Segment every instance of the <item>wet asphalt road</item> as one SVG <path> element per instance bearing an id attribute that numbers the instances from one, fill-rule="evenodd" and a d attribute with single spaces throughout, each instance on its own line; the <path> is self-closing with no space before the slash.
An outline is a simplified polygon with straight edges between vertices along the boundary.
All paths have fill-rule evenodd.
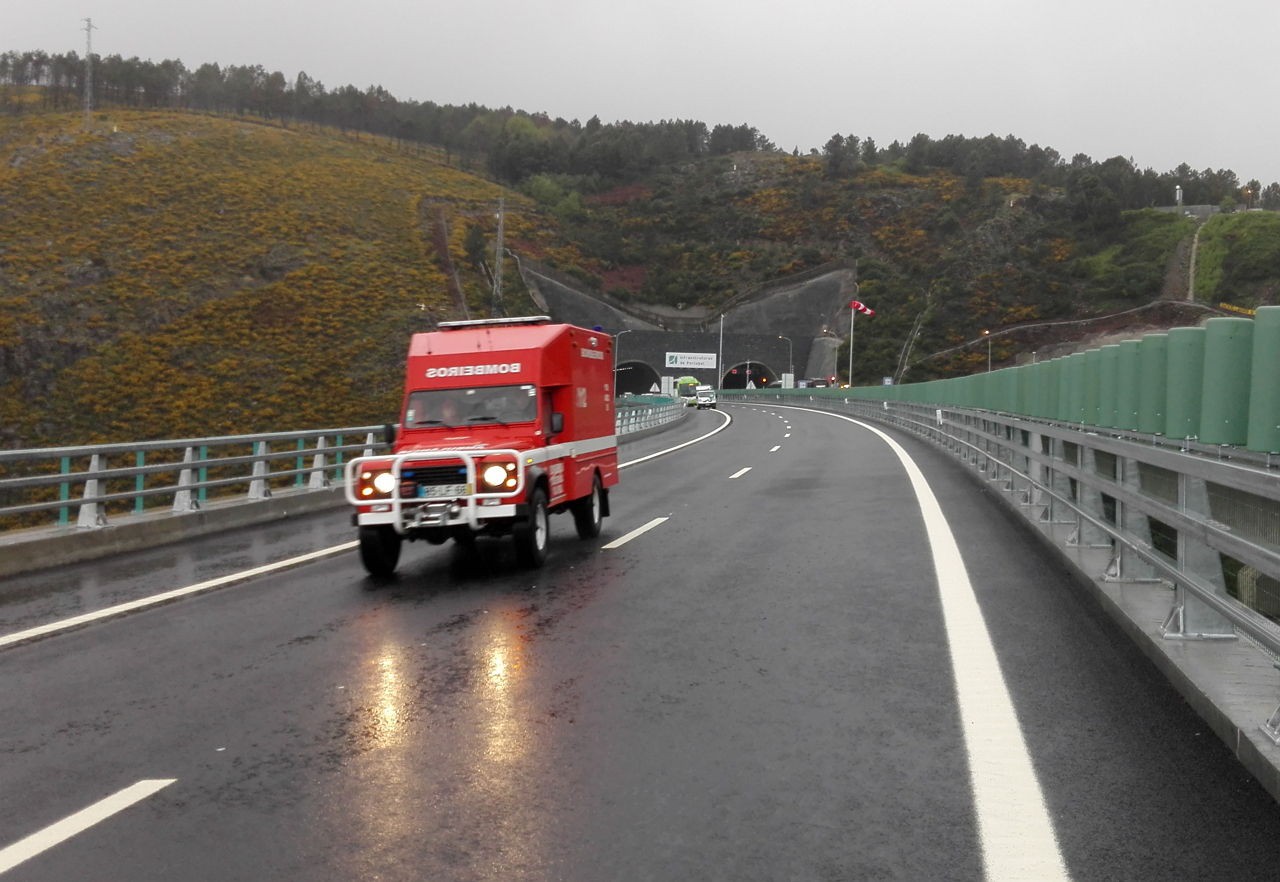
<path id="1" fill-rule="evenodd" d="M 733 405 L 731 426 L 708 440 L 624 470 L 600 539 L 580 542 L 568 517 L 552 519 L 551 559 L 539 572 L 518 569 L 509 541 L 481 541 L 471 555 L 453 546 L 407 545 L 395 583 L 374 587 L 351 552 L 0 652 L 0 849 L 142 779 L 175 779 L 173 784 L 2 875 L 11 880 L 516 879 L 737 880 L 982 879 L 983 865 L 941 609 L 923 527 L 899 462 L 873 433 L 822 414 Z M 1265 879 L 1280 865 L 1280 811 L 1136 650 L 1022 528 L 937 452 L 900 437 L 927 477 L 959 542 L 1073 879 Z M 338 512 L 4 583 L 0 588 L 0 634 L 352 539 L 347 512 Z M 671 431 L 623 446 L 624 463 L 715 429 L 724 416 L 703 411 Z M 601 547 L 659 516 L 670 519 L 616 550 Z"/>

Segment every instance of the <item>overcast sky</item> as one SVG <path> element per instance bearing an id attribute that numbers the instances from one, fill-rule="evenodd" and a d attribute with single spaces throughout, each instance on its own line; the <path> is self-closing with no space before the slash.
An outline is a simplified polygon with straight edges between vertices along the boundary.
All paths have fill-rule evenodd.
<path id="1" fill-rule="evenodd" d="M 1197 170 L 1231 168 L 1242 180 L 1280 181 L 1280 67 L 1273 53 L 1280 15 L 1278 0 L 782 0 L 313 0 L 208 0 L 0 0 L 0 50 L 85 51 L 84 17 L 93 18 L 93 51 L 158 61 L 175 57 L 193 69 L 206 62 L 260 65 L 291 80 L 301 70 L 327 87 L 380 85 L 400 99 L 514 108 L 584 121 L 699 119 L 710 125 L 750 123 L 784 150 L 820 148 L 835 133 L 872 137 L 881 146 L 916 135 L 1014 136 L 1058 150 L 1066 159 L 1083 152 L 1098 161 L 1117 155 L 1164 173 L 1184 161 Z"/>

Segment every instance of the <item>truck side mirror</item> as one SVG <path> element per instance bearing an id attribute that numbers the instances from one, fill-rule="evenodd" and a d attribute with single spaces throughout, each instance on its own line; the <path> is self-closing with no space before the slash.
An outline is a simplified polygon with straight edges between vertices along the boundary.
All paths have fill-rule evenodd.
<path id="1" fill-rule="evenodd" d="M 563 432 L 564 428 L 564 417 L 563 412 L 551 412 L 550 427 L 550 431 L 552 435 L 557 435 Z"/>
<path id="2" fill-rule="evenodd" d="M 386 442 L 389 446 L 394 444 L 396 436 L 396 426 L 393 424 L 384 424 L 384 437 Z"/>

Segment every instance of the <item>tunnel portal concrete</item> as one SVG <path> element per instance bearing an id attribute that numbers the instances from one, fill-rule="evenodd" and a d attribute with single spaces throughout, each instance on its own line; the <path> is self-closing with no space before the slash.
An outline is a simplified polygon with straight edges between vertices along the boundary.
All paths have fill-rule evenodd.
<path id="1" fill-rule="evenodd" d="M 615 336 L 615 359 L 619 367 L 618 392 L 647 393 L 661 377 L 694 376 L 699 382 L 726 388 L 744 388 L 748 364 L 764 366 L 769 381 L 777 381 L 783 372 L 791 372 L 799 379 L 837 374 L 837 349 L 849 330 L 849 300 L 857 293 L 856 271 L 851 264 L 840 263 L 740 294 L 725 305 L 723 316 L 695 306 L 682 309 L 660 305 L 624 304 L 609 296 L 584 291 L 580 281 L 525 259 L 520 264 L 521 273 L 538 307 L 555 320 L 596 328 Z M 712 362 L 716 367 L 682 367 L 680 358 L 672 365 L 672 354 L 694 355 L 694 362 Z"/>

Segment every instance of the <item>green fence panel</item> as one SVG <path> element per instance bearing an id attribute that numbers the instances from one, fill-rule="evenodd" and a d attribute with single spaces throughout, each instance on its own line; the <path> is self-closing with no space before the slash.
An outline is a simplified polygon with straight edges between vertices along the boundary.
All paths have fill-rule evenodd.
<path id="1" fill-rule="evenodd" d="M 1205 329 L 1197 327 L 1172 328 L 1168 335 L 1167 395 L 1166 405 L 1165 434 L 1172 439 L 1194 439 L 1199 437 L 1204 373 Z"/>
<path id="2" fill-rule="evenodd" d="M 958 404 L 963 407 L 976 408 L 982 406 L 979 397 L 979 382 L 981 375 L 971 374 L 962 378 L 959 387 Z"/>
<path id="3" fill-rule="evenodd" d="M 1140 341 L 1139 359 L 1140 363 L 1139 374 L 1138 431 L 1151 434 L 1163 434 L 1165 427 L 1165 413 L 1167 397 L 1167 367 L 1168 333 L 1146 334 Z"/>
<path id="4" fill-rule="evenodd" d="M 990 392 L 995 410 L 1002 412 L 1010 412 L 1009 389 L 1010 369 L 1005 368 L 990 373 Z"/>
<path id="5" fill-rule="evenodd" d="M 1034 362 L 1029 365 L 1024 365 L 1021 369 L 1019 388 L 1020 404 L 1022 408 L 1021 412 L 1031 417 L 1040 417 L 1042 408 L 1043 378 L 1042 363 Z"/>
<path id="6" fill-rule="evenodd" d="M 1084 386 L 1083 409 L 1081 422 L 1086 425 L 1096 426 L 1100 424 L 1101 349 L 1089 349 L 1084 354 Z"/>
<path id="7" fill-rule="evenodd" d="M 1251 365 L 1249 420 L 1246 447 L 1255 451 L 1280 453 L 1280 306 L 1266 306 L 1258 309 L 1255 318 Z"/>
<path id="8" fill-rule="evenodd" d="M 997 399 L 997 409 L 1006 413 L 1016 412 L 1017 386 L 1016 368 L 1004 368 L 994 374 L 995 392 Z"/>
<path id="9" fill-rule="evenodd" d="M 1108 428 L 1115 428 L 1118 424 L 1118 380 L 1120 347 L 1117 343 L 1101 346 L 1100 355 L 1099 413 L 1097 425 Z"/>
<path id="10" fill-rule="evenodd" d="M 1067 403 L 1065 420 L 1078 424 L 1084 422 L 1085 400 L 1085 352 L 1073 354 L 1067 358 L 1066 366 L 1067 378 Z"/>
<path id="11" fill-rule="evenodd" d="M 979 408 L 990 408 L 989 396 L 990 378 L 989 372 L 970 375 L 970 388 L 969 397 L 972 407 Z"/>
<path id="12" fill-rule="evenodd" d="M 1069 421 L 1070 381 L 1070 373 L 1069 356 L 1063 356 L 1055 360 L 1058 365 L 1057 373 L 1058 377 L 1058 390 L 1056 396 L 1054 419 L 1061 421 Z"/>
<path id="13" fill-rule="evenodd" d="M 1222 317 L 1208 320 L 1204 325 L 1205 343 L 1201 417 L 1199 437 L 1204 444 L 1245 445 L 1248 437 L 1250 379 L 1254 326 L 1252 318 Z"/>
<path id="14" fill-rule="evenodd" d="M 1016 366 L 1009 369 L 1010 376 L 1008 381 L 1007 388 L 1011 412 L 1018 414 L 1028 414 L 1030 409 L 1028 405 L 1029 389 L 1029 366 Z"/>
<path id="15" fill-rule="evenodd" d="M 1115 429 L 1134 430 L 1138 428 L 1140 352 L 1141 340 L 1128 340 L 1120 343 L 1117 359 L 1117 384 Z"/>
<path id="16" fill-rule="evenodd" d="M 1041 363 L 1043 372 L 1041 380 L 1041 410 L 1040 417 L 1051 420 L 1058 419 L 1058 408 L 1059 392 L 1062 363 L 1060 357 Z"/>

